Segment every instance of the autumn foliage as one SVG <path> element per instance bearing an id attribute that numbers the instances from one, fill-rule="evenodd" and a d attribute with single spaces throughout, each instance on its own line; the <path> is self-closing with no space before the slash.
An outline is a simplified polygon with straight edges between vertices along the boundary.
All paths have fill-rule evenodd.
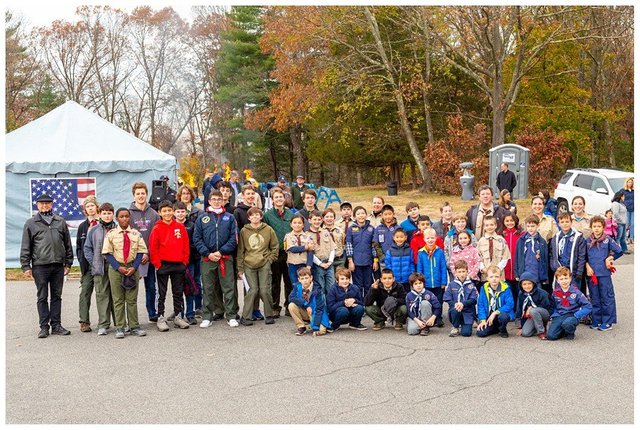
<path id="1" fill-rule="evenodd" d="M 529 186 L 529 190 L 532 195 L 544 188 L 554 190 L 557 180 L 568 166 L 571 155 L 570 151 L 564 146 L 564 142 L 562 137 L 549 128 L 545 130 L 540 130 L 532 128 L 527 128 L 518 134 L 515 143 L 530 149 Z"/>

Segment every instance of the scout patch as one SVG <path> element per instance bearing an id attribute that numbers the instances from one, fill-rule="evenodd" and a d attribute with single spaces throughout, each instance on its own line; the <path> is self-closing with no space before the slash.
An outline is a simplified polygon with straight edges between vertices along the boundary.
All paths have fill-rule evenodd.
<path id="1" fill-rule="evenodd" d="M 174 236 L 178 239 L 182 238 L 181 237 L 181 234 L 180 229 L 174 229 Z"/>
<path id="2" fill-rule="evenodd" d="M 355 227 L 355 226 L 351 228 L 351 231 L 354 233 L 358 232 L 360 230 L 359 227 Z"/>
<path id="3" fill-rule="evenodd" d="M 205 216 L 202 218 L 202 222 L 205 224 L 210 222 L 210 218 L 209 216 Z"/>

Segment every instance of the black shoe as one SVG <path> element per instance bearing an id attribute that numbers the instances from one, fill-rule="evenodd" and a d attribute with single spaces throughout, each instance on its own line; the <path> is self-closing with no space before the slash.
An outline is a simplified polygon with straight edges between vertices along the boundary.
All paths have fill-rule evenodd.
<path id="1" fill-rule="evenodd" d="M 252 326 L 253 324 L 253 322 L 249 320 L 242 318 L 241 317 L 239 321 L 241 325 L 246 326 Z"/>
<path id="2" fill-rule="evenodd" d="M 422 328 L 419 334 L 422 336 L 428 336 L 430 333 L 430 328 L 428 327 Z"/>
<path id="3" fill-rule="evenodd" d="M 198 324 L 196 318 L 192 317 L 188 319 L 189 326 L 190 325 L 196 325 Z"/>
<path id="4" fill-rule="evenodd" d="M 501 332 L 499 333 L 500 337 L 504 338 L 508 338 L 509 336 L 508 332 L 504 331 L 506 332 Z"/>
<path id="5" fill-rule="evenodd" d="M 212 321 L 218 321 L 224 319 L 224 315 L 222 314 L 214 314 L 212 318 Z"/>
<path id="6" fill-rule="evenodd" d="M 53 327 L 51 331 L 51 334 L 54 335 L 69 335 L 72 333 L 71 332 L 60 325 L 59 326 Z"/>
<path id="7" fill-rule="evenodd" d="M 158 320 L 158 316 L 155 316 L 148 319 L 150 320 L 148 321 L 152 322 L 157 323 Z"/>
<path id="8" fill-rule="evenodd" d="M 267 316 L 265 320 L 265 324 L 270 325 L 270 324 L 274 324 L 275 322 L 274 318 L 272 317 Z"/>
<path id="9" fill-rule="evenodd" d="M 438 322 L 437 322 L 436 326 L 440 328 L 444 327 L 444 322 L 442 321 Z"/>
<path id="10" fill-rule="evenodd" d="M 291 315 L 288 309 L 288 307 L 285 311 L 285 316 L 290 317 L 291 317 Z"/>
<path id="11" fill-rule="evenodd" d="M 38 334 L 38 338 L 47 338 L 49 335 L 49 328 L 42 328 Z"/>

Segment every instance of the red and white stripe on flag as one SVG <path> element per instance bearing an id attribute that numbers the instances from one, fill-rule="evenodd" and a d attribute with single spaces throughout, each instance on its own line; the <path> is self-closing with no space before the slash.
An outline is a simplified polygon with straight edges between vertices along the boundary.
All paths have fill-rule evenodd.
<path id="1" fill-rule="evenodd" d="M 84 201 L 88 196 L 96 194 L 96 178 L 77 178 L 78 199 L 79 205 L 83 205 Z"/>

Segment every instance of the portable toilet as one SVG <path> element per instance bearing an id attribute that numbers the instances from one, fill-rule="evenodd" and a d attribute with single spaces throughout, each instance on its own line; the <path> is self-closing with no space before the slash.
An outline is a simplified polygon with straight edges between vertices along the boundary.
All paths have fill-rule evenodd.
<path id="1" fill-rule="evenodd" d="M 528 148 L 515 144 L 503 144 L 490 149 L 489 152 L 489 183 L 494 191 L 494 195 L 497 196 L 501 190 L 497 190 L 496 179 L 501 170 L 501 164 L 506 162 L 510 171 L 514 172 L 517 182 L 512 194 L 512 199 L 520 199 L 528 197 L 528 173 L 530 161 L 530 152 Z"/>

